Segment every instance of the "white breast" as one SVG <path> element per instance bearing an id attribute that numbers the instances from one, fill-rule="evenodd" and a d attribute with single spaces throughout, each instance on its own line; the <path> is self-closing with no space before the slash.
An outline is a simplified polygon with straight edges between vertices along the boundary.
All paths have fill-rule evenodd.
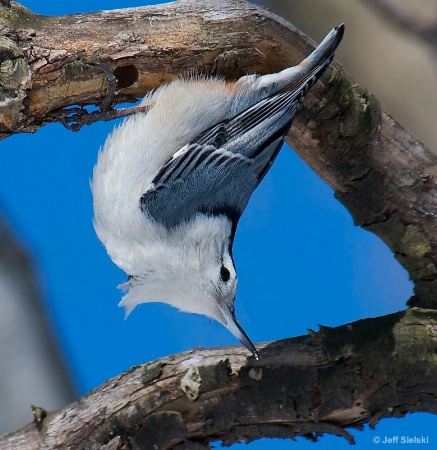
<path id="1" fill-rule="evenodd" d="M 140 199 L 157 172 L 168 159 L 183 146 L 206 129 L 225 118 L 229 113 L 232 96 L 226 83 L 220 80 L 177 80 L 160 88 L 144 98 L 142 104 L 152 104 L 151 110 L 146 114 L 138 114 L 127 119 L 110 134 L 101 150 L 93 173 L 92 188 L 94 207 L 94 225 L 99 238 L 105 246 L 111 259 L 121 268 L 130 274 L 137 272 L 149 252 L 153 251 L 154 243 L 159 237 L 160 230 L 148 221 L 140 209 Z"/>

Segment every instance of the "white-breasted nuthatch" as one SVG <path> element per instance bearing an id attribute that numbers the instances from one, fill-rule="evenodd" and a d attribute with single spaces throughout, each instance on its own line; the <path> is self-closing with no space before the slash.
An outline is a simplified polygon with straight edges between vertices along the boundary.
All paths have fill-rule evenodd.
<path id="1" fill-rule="evenodd" d="M 344 24 L 332 30 L 318 47 L 299 65 L 274 74 L 245 76 L 233 83 L 211 78 L 176 79 L 145 96 L 141 104 L 151 106 L 146 114 L 139 113 L 127 119 L 107 138 L 94 169 L 92 184 L 96 232 L 114 263 L 128 273 L 128 281 L 122 286 L 128 291 L 120 303 L 126 310 L 126 317 L 137 304 L 148 302 L 165 302 L 187 312 L 201 314 L 219 321 L 259 359 L 259 354 L 236 318 L 234 308 L 237 280 L 232 254 L 232 247 L 238 221 L 251 195 L 272 165 L 290 128 L 294 114 L 307 91 L 319 78 L 331 61 L 344 33 Z"/>

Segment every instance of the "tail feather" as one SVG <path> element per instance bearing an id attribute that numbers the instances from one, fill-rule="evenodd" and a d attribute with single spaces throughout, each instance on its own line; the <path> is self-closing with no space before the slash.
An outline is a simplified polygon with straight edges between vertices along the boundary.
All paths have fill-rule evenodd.
<path id="1" fill-rule="evenodd" d="M 331 62 L 338 47 L 343 37 L 345 27 L 343 23 L 340 26 L 333 28 L 315 50 L 297 66 L 287 68 L 277 73 L 263 76 L 257 79 L 257 84 L 253 87 L 256 89 L 266 89 L 269 91 L 267 95 L 271 95 L 272 93 L 288 87 L 288 89 L 295 89 L 296 85 L 300 84 L 304 84 L 305 81 L 313 76 L 319 78 L 325 69 Z"/>

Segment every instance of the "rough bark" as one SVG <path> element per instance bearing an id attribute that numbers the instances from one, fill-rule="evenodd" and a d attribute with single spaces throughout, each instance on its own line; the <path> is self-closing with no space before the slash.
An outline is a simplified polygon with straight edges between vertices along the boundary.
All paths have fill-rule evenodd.
<path id="1" fill-rule="evenodd" d="M 297 63 L 303 55 L 311 50 L 311 46 L 296 29 L 290 28 L 287 38 L 292 42 L 286 43 L 283 35 L 275 42 L 276 28 L 281 34 L 281 25 L 263 16 L 263 11 L 245 2 L 233 0 L 226 1 L 208 0 L 201 1 L 185 0 L 163 5 L 53 17 L 37 15 L 16 3 L 10 8 L 0 7 L 0 34 L 3 38 L 0 71 L 0 81 L 4 89 L 1 107 L 0 130 L 4 136 L 13 133 L 34 131 L 44 124 L 61 118 L 66 114 L 63 108 L 73 105 L 99 104 L 106 91 L 106 76 L 102 71 L 89 65 L 94 62 L 104 62 L 119 78 L 117 102 L 142 96 L 149 90 L 184 73 L 214 73 L 233 79 L 250 72 L 266 73 L 279 70 L 287 65 Z M 15 114 L 10 114 L 11 105 L 15 106 Z"/>
<path id="2" fill-rule="evenodd" d="M 208 448 L 208 443 L 220 440 L 226 445 L 244 440 L 248 442 L 263 437 L 293 438 L 300 435 L 312 440 L 325 433 L 332 433 L 354 442 L 346 427 L 360 428 L 365 422 L 375 425 L 382 417 L 402 417 L 408 412 L 420 411 L 437 412 L 436 392 L 437 376 L 436 356 L 437 342 L 437 312 L 414 308 L 409 310 L 378 318 L 362 320 L 336 328 L 322 328 L 305 336 L 260 345 L 261 360 L 257 361 L 240 346 L 206 350 L 200 349 L 175 355 L 136 367 L 110 380 L 78 401 L 60 411 L 48 414 L 42 421 L 0 438 L 0 448 L 17 450 L 56 449 L 191 449 Z"/>

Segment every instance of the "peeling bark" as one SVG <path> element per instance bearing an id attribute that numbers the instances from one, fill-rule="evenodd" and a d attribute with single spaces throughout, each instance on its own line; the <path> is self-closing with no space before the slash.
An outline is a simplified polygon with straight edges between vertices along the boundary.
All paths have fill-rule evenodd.
<path id="1" fill-rule="evenodd" d="M 292 29 L 291 37 L 294 45 L 286 44 L 283 39 L 275 43 L 274 33 L 279 24 L 264 17 L 261 9 L 241 1 L 229 0 L 225 3 L 217 0 L 184 0 L 162 5 L 52 17 L 37 15 L 16 3 L 10 8 L 0 8 L 0 34 L 14 43 L 18 51 L 23 53 L 32 78 L 26 83 L 27 95 L 21 104 L 21 116 L 11 118 L 7 108 L 0 108 L 0 131 L 4 136 L 13 133 L 34 131 L 45 124 L 62 118 L 65 114 L 64 108 L 73 105 L 99 104 L 106 91 L 106 78 L 104 73 L 89 64 L 95 62 L 105 63 L 116 75 L 119 81 L 116 102 L 121 102 L 143 96 L 147 91 L 184 73 L 204 73 L 220 75 L 233 79 L 250 72 L 266 73 L 279 70 L 291 63 L 296 64 L 311 48 L 296 29 Z M 5 53 L 3 63 L 8 65 L 13 57 Z"/>
<path id="2" fill-rule="evenodd" d="M 264 437 L 294 438 L 299 435 L 315 441 L 323 433 L 335 434 L 353 443 L 353 437 L 346 431 L 346 427 L 361 428 L 365 422 L 373 426 L 383 417 L 403 417 L 407 412 L 422 411 L 437 413 L 436 391 L 437 375 L 436 357 L 437 341 L 437 312 L 414 308 L 407 311 L 372 319 L 362 320 L 336 328 L 323 328 L 306 336 L 267 343 L 260 346 L 261 359 L 257 361 L 240 346 L 205 350 L 200 349 L 167 357 L 136 367 L 110 380 L 78 401 L 60 411 L 48 414 L 39 426 L 32 424 L 16 432 L 0 437 L 0 448 L 17 450 L 94 448 L 99 449 L 208 449 L 208 443 L 220 440 L 226 445 L 242 441 L 248 442 Z"/>

